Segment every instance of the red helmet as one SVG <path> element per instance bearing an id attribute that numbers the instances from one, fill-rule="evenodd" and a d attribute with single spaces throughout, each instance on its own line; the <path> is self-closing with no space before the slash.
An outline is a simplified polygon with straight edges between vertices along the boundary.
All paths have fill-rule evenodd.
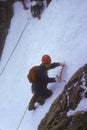
<path id="1" fill-rule="evenodd" d="M 51 63 L 51 57 L 50 56 L 46 54 L 47 55 L 43 55 L 41 61 L 44 63 Z"/>

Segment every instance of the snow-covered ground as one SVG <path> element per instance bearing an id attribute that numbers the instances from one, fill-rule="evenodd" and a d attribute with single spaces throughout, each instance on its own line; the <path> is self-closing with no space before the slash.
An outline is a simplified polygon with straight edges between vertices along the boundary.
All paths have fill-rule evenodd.
<path id="1" fill-rule="evenodd" d="M 14 3 L 14 16 L 12 19 L 11 25 L 3 53 L 2 59 L 0 63 L 0 130 L 18 130 L 32 130 L 36 130 L 41 120 L 45 115 L 48 111 L 51 105 L 51 104 L 62 91 L 64 87 L 65 83 L 64 82 L 60 83 L 53 83 L 48 85 L 49 89 L 53 91 L 53 96 L 46 100 L 46 103 L 42 106 L 39 105 L 35 111 L 28 111 L 27 109 L 25 116 L 23 120 L 20 124 L 21 119 L 23 115 L 32 96 L 31 89 L 31 85 L 28 81 L 27 77 L 28 71 L 33 65 L 39 65 L 41 62 L 41 58 L 43 54 L 49 54 L 52 58 L 52 62 L 65 62 L 66 66 L 63 77 L 67 82 L 72 75 L 72 74 L 86 63 L 87 63 L 87 59 L 86 55 L 87 51 L 87 0 L 53 0 L 49 6 L 49 7 L 44 10 L 41 20 L 35 19 L 31 17 L 30 11 L 30 7 L 28 11 L 23 10 L 23 5 L 19 2 Z M 76 110 L 87 110 L 87 99 L 83 99 Z M 61 67 L 56 68 L 56 69 L 49 71 L 49 76 L 55 76 L 58 72 L 59 74 Z M 19 123 L 20 127 L 18 129 Z M 85 108 L 84 106 L 85 103 Z"/>

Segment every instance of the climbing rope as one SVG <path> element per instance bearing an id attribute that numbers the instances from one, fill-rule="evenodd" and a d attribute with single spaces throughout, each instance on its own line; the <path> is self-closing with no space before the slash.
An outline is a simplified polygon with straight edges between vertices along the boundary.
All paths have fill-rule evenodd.
<path id="1" fill-rule="evenodd" d="M 16 44 L 11 53 L 4 66 L 1 72 L 0 73 L 0 77 L 2 75 L 6 68 L 6 67 L 8 64 L 11 58 L 17 47 L 18 46 L 22 36 L 23 36 L 23 34 L 31 20 L 32 17 L 30 16 L 28 19 L 28 20 L 23 29 L 23 30 L 20 35 Z M 28 108 L 28 106 L 27 106 L 23 114 L 23 116 L 22 116 L 20 121 L 16 130 L 18 130 L 23 120 Z"/>
<path id="2" fill-rule="evenodd" d="M 4 66 L 1 72 L 0 73 L 0 77 L 2 75 L 6 68 L 6 67 L 10 60 L 17 47 L 18 46 L 22 36 L 28 25 L 30 21 L 29 17 L 28 20 L 26 24 L 23 29 L 23 30 L 20 35 L 16 44 L 11 53 Z"/>
<path id="3" fill-rule="evenodd" d="M 24 118 L 28 108 L 28 106 L 27 106 L 23 114 L 23 116 L 22 116 L 20 121 L 16 130 L 18 130 Z"/>

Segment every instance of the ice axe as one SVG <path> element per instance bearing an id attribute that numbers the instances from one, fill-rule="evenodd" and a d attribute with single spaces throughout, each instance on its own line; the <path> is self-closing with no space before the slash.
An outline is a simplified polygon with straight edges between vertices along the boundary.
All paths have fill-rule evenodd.
<path id="1" fill-rule="evenodd" d="M 62 66 L 60 73 L 58 77 L 59 78 L 59 82 L 63 81 L 66 82 L 63 78 L 62 80 L 63 69 L 64 71 L 64 66 Z"/>

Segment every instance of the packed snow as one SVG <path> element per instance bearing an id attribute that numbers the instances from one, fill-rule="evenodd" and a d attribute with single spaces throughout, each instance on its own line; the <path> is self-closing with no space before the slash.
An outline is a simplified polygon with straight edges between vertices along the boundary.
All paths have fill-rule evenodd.
<path id="1" fill-rule="evenodd" d="M 58 83 L 52 83 L 48 85 L 48 88 L 52 90 L 54 94 L 50 98 L 46 100 L 45 104 L 42 106 L 38 105 L 36 111 L 29 111 L 26 109 L 32 96 L 31 89 L 31 85 L 27 79 L 27 75 L 30 68 L 35 65 L 39 65 L 41 63 L 41 59 L 42 55 L 47 54 L 51 56 L 53 62 L 65 62 L 66 66 L 62 78 L 68 82 L 69 79 L 73 74 L 76 71 L 85 64 L 87 63 L 87 59 L 86 55 L 87 51 L 87 0 L 53 0 L 50 4 L 48 8 L 45 8 L 41 16 L 40 20 L 32 17 L 30 11 L 30 6 L 28 11 L 24 10 L 21 2 L 15 2 L 14 7 L 14 16 L 12 19 L 11 24 L 8 35 L 6 41 L 2 57 L 0 64 L 0 130 L 37 130 L 39 124 L 48 111 L 51 105 L 56 98 L 63 90 L 65 82 Z M 87 111 L 87 99 L 83 98 L 78 106 L 75 111 L 69 110 L 68 116 L 74 113 L 74 112 L 83 110 Z M 55 77 L 56 74 L 59 74 L 61 67 L 57 67 L 56 69 L 49 71 L 49 76 Z M 24 117 L 22 121 L 21 120 L 24 114 Z"/>

